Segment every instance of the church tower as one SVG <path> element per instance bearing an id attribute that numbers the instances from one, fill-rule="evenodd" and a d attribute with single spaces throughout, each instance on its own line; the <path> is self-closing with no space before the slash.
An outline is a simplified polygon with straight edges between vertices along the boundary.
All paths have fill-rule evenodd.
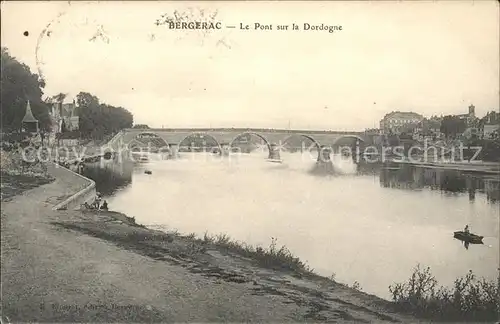
<path id="1" fill-rule="evenodd" d="M 475 118 L 475 106 L 471 104 L 468 108 L 469 112 L 468 115 L 469 113 L 469 118 Z"/>

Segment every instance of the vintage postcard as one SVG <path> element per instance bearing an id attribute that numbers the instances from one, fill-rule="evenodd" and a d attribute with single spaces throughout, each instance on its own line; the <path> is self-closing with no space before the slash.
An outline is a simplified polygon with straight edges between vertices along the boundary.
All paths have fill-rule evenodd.
<path id="1" fill-rule="evenodd" d="M 336 322 L 340 323 L 421 322 L 497 322 L 500 309 L 500 206 L 499 1 L 463 1 L 256 1 L 185 2 L 171 1 L 3 1 L 1 7 L 1 322 L 79 323 L 212 322 Z"/>

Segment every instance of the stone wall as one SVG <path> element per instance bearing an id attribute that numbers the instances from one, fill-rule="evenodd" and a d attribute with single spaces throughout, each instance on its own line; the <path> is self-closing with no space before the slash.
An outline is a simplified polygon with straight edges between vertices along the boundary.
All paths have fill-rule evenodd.
<path id="1" fill-rule="evenodd" d="M 65 186 L 69 189 L 68 196 L 60 203 L 53 207 L 54 210 L 75 209 L 79 209 L 81 205 L 86 202 L 91 203 L 96 195 L 96 186 L 94 181 L 70 170 L 52 163 L 51 162 L 48 170 L 51 175 L 57 179 L 61 186 Z"/>

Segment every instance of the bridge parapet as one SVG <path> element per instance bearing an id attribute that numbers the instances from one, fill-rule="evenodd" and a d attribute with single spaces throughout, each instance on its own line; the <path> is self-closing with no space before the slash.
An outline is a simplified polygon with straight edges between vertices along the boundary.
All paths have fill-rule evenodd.
<path id="1" fill-rule="evenodd" d="M 159 137 L 169 146 L 174 145 L 179 146 L 184 140 L 192 135 L 203 135 L 214 140 L 220 146 L 232 144 L 240 135 L 249 134 L 259 137 L 269 146 L 272 144 L 281 145 L 285 144 L 291 137 L 299 136 L 304 137 L 304 141 L 311 142 L 318 147 L 323 146 L 334 146 L 341 138 L 352 138 L 365 142 L 367 139 L 363 133 L 359 132 L 329 131 L 297 130 L 271 129 L 233 128 L 200 128 L 196 129 L 180 128 L 163 128 L 159 129 L 123 129 L 110 140 L 107 145 L 115 150 L 124 148 L 141 134 L 153 134 Z"/>

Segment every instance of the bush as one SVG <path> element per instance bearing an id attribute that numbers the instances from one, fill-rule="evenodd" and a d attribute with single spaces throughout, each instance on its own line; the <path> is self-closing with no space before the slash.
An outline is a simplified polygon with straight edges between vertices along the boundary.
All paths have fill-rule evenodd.
<path id="1" fill-rule="evenodd" d="M 489 281 L 483 278 L 479 279 L 471 271 L 463 277 L 456 279 L 452 289 L 438 286 L 438 282 L 432 274 L 429 267 L 422 269 L 417 265 L 407 283 L 397 283 L 388 287 L 394 302 L 401 310 L 413 312 L 416 316 L 438 320 L 455 321 L 461 320 L 480 321 L 495 321 L 499 319 L 500 304 L 499 300 L 500 282 L 500 275 L 497 281 Z"/>
<path id="2" fill-rule="evenodd" d="M 0 168 L 1 172 L 12 175 L 26 175 L 39 176 L 44 177 L 48 175 L 47 171 L 47 167 L 45 163 L 31 156 L 34 160 L 31 162 L 25 161 L 22 155 L 19 151 L 15 150 L 6 151 L 2 149 L 0 154 L 1 158 Z"/>
<path id="3" fill-rule="evenodd" d="M 276 238 L 272 238 L 270 245 L 267 249 L 260 247 L 256 247 L 237 241 L 233 241 L 227 234 L 220 234 L 216 236 L 212 236 L 206 233 L 202 239 L 196 239 L 204 244 L 212 244 L 214 245 L 245 257 L 250 257 L 257 261 L 260 265 L 268 268 L 288 270 L 300 273 L 312 273 L 313 271 L 308 265 L 293 255 L 289 249 L 284 246 L 278 247 Z"/>

